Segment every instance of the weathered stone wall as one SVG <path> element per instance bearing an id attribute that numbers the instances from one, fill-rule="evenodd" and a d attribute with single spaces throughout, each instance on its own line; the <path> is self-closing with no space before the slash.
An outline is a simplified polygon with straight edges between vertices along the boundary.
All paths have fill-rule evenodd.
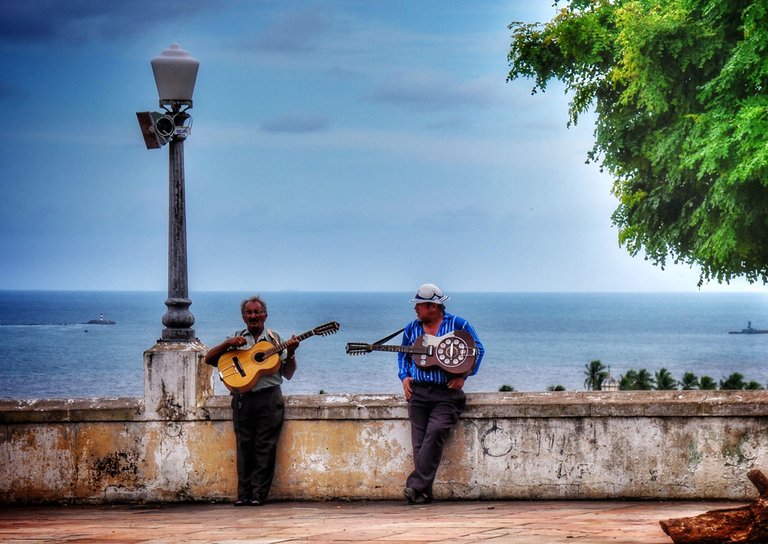
<path id="1" fill-rule="evenodd" d="M 438 499 L 591 499 L 614 498 L 677 499 L 752 499 L 755 493 L 745 474 L 752 468 L 768 469 L 768 392 L 657 391 L 652 392 L 536 393 L 489 393 L 468 395 L 468 406 L 449 443 L 434 491 Z M 47 501 L 211 501 L 232 499 L 236 488 L 233 438 L 228 397 L 203 397 L 192 411 L 145 409 L 145 399 L 0 401 L 0 503 Z M 278 468 L 272 494 L 275 499 L 324 500 L 334 498 L 369 499 L 399 499 L 410 464 L 410 436 L 405 404 L 401 396 L 385 395 L 287 396 L 287 419 L 279 449 Z"/>

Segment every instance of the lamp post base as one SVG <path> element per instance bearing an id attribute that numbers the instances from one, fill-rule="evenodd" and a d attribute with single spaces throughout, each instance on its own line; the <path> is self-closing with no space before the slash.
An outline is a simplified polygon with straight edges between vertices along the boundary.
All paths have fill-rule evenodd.
<path id="1" fill-rule="evenodd" d="M 162 335 L 158 340 L 158 342 L 192 342 L 196 340 L 195 332 L 194 329 L 175 329 L 163 328 Z"/>
<path id="2" fill-rule="evenodd" d="M 188 310 L 191 303 L 190 298 L 169 298 L 164 302 L 168 309 L 162 319 L 162 323 L 167 327 L 163 329 L 159 342 L 190 342 L 195 340 L 195 331 L 191 328 L 195 320 L 193 314 Z"/>

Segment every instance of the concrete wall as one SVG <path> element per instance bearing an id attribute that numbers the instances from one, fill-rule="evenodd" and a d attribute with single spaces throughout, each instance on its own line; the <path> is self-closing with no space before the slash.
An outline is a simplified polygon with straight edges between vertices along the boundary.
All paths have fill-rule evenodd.
<path id="1" fill-rule="evenodd" d="M 468 395 L 468 407 L 450 441 L 434 488 L 437 499 L 587 499 L 620 498 L 675 499 L 752 499 L 756 494 L 745 474 L 752 468 L 768 468 L 768 393 L 764 392 L 674 392 L 492 393 Z M 234 437 L 231 429 L 229 397 L 194 395 L 202 387 L 181 381 L 195 407 L 179 410 L 179 401 L 163 386 L 164 395 L 145 395 L 145 399 L 0 401 L 0 502 L 72 501 L 76 502 L 213 501 L 233 499 L 235 492 Z M 287 419 L 279 450 L 278 469 L 271 497 L 275 499 L 400 499 L 410 464 L 410 438 L 405 404 L 401 396 L 379 395 L 287 396 Z M 192 372 L 204 383 L 211 381 L 198 355 L 193 352 Z M 174 410 L 157 410 L 157 403 L 175 406 Z M 149 410 L 145 403 L 154 397 L 156 406 Z M 158 365 L 148 365 L 158 375 Z"/>

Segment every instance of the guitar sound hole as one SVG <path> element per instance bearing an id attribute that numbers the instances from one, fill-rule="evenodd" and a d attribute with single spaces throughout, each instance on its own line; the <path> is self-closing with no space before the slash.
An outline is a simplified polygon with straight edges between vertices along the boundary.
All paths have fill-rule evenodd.
<path id="1" fill-rule="evenodd" d="M 260 352 L 254 355 L 254 360 L 257 362 L 263 362 L 264 360 L 264 354 Z"/>

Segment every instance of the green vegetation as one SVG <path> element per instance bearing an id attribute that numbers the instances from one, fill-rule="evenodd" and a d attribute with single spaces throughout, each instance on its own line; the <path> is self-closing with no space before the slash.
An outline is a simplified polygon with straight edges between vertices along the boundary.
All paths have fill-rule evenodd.
<path id="1" fill-rule="evenodd" d="M 713 279 L 720 282 L 743 276 L 750 281 L 768 282 L 768 132 L 768 71 L 766 6 L 763 0 L 554 0 L 562 7 L 549 23 L 512 23 L 508 79 L 533 78 L 533 92 L 544 91 L 551 80 L 562 81 L 571 97 L 568 124 L 576 124 L 583 113 L 596 112 L 595 143 L 588 157 L 613 177 L 613 191 L 619 203 L 611 218 L 619 230 L 619 241 L 632 256 L 640 255 L 663 268 L 668 260 L 701 266 L 700 284 Z"/>
<path id="2" fill-rule="evenodd" d="M 630 369 L 619 379 L 620 390 L 675 390 L 679 389 L 686 390 L 713 390 L 718 389 L 718 384 L 709 376 L 698 377 L 690 372 L 684 373 L 682 380 L 678 381 L 663 367 L 653 377 L 645 368 L 638 371 Z M 739 373 L 732 373 L 730 376 L 720 381 L 720 390 L 762 390 L 765 388 L 755 381 L 744 382 L 744 376 Z"/>
<path id="3" fill-rule="evenodd" d="M 719 383 L 709 376 L 704 375 L 700 377 L 691 372 L 685 372 L 681 380 L 677 380 L 665 367 L 652 374 L 646 369 L 637 370 L 630 368 L 626 373 L 620 376 L 619 382 L 619 390 L 627 391 L 636 390 L 718 390 L 765 390 L 763 386 L 754 380 L 746 381 L 741 373 L 735 372 L 726 378 L 721 379 Z M 601 390 L 603 380 L 611 374 L 600 360 L 594 360 L 585 365 L 585 389 L 594 391 Z M 546 391 L 566 391 L 565 387 L 561 385 L 550 385 Z M 505 384 L 497 390 L 501 392 L 516 391 L 511 385 Z"/>
<path id="4" fill-rule="evenodd" d="M 744 378 L 742 374 L 738 373 L 733 373 L 726 379 L 720 381 L 720 390 L 760 390 L 764 389 L 760 384 L 754 381 L 744 382 Z"/>
<path id="5" fill-rule="evenodd" d="M 652 375 L 647 369 L 636 370 L 631 368 L 619 378 L 619 390 L 714 390 L 718 389 L 718 383 L 709 376 L 697 377 L 693 372 L 685 372 L 681 380 L 677 381 L 666 368 L 662 368 Z M 610 374 L 600 360 L 594 360 L 585 365 L 585 380 L 584 385 L 586 390 L 600 390 L 602 382 Z M 763 390 L 762 385 L 755 381 L 746 382 L 743 375 L 739 373 L 733 373 L 719 382 L 719 390 Z"/>
<path id="6" fill-rule="evenodd" d="M 601 390 L 603 380 L 609 376 L 606 367 L 598 360 L 594 360 L 585 366 L 585 374 L 587 377 L 585 380 L 584 385 L 587 390 Z"/>
<path id="7" fill-rule="evenodd" d="M 650 390 L 654 389 L 655 383 L 653 376 L 645 369 L 641 369 L 640 371 L 636 371 L 633 369 L 629 369 L 626 374 L 622 375 L 619 380 L 619 390 Z"/>

